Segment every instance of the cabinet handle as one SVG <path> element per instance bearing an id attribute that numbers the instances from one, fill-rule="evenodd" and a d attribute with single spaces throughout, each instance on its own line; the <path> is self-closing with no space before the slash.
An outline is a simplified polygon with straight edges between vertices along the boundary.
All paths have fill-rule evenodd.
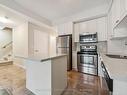
<path id="1" fill-rule="evenodd" d="M 120 21 L 118 20 L 115 22 L 118 23 Z"/>

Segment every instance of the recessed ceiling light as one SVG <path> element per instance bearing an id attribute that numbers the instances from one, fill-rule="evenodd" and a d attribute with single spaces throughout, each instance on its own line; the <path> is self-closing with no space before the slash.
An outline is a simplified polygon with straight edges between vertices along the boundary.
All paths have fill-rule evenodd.
<path id="1" fill-rule="evenodd" d="M 13 23 L 13 21 L 12 21 L 6 16 L 4 17 L 0 17 L 0 22 L 5 23 Z"/>

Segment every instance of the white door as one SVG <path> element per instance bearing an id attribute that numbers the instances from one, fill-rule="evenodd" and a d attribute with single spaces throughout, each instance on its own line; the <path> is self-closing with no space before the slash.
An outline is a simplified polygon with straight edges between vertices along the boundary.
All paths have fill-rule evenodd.
<path id="1" fill-rule="evenodd" d="M 49 54 L 49 37 L 48 33 L 42 31 L 36 30 L 34 30 L 34 57 L 37 58 L 43 58 L 48 56 Z"/>

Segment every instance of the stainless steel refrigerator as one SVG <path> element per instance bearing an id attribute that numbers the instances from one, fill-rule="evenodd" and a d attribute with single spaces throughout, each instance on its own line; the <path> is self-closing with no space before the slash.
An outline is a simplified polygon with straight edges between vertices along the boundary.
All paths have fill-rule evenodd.
<path id="1" fill-rule="evenodd" d="M 63 36 L 58 36 L 57 39 L 56 43 L 57 51 L 56 49 L 57 54 L 67 54 L 67 69 L 68 71 L 72 70 L 72 35 L 61 35 Z"/>

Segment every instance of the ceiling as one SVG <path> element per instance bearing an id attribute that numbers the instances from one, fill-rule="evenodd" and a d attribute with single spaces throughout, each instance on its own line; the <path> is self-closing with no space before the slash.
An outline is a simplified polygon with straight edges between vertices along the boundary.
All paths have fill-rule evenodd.
<path id="1" fill-rule="evenodd" d="M 81 12 L 95 7 L 103 5 L 110 4 L 108 3 L 112 0 L 12 0 L 16 2 L 26 9 L 33 13 L 42 17 L 44 17 L 52 21 L 58 19 L 65 17 L 67 17 Z"/>
<path id="2" fill-rule="evenodd" d="M 25 19 L 24 18 L 21 18 L 21 16 L 17 14 L 15 14 L 15 13 L 1 6 L 0 6 L 0 26 L 6 26 L 6 27 L 10 27 L 12 28 L 22 23 L 25 22 Z M 3 20 L 1 21 L 1 20 Z M 6 21 L 7 20 L 7 21 Z M 2 21 L 3 21 L 3 22 Z"/>

